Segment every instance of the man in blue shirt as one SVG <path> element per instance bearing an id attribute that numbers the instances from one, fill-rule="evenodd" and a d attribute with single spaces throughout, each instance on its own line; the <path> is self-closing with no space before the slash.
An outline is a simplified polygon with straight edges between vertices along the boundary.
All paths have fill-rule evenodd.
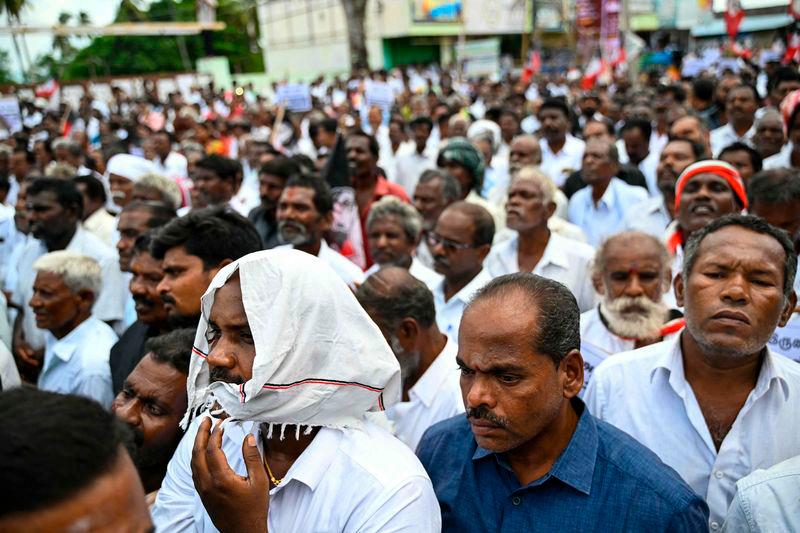
<path id="1" fill-rule="evenodd" d="M 526 272 L 499 277 L 478 291 L 462 316 L 457 361 L 461 369 L 461 388 L 467 417 L 457 416 L 433 426 L 425 433 L 416 452 L 431 478 L 441 508 L 443 531 L 475 532 L 496 531 L 706 531 L 708 512 L 706 504 L 658 457 L 624 433 L 590 415 L 577 395 L 582 388 L 584 364 L 579 349 L 579 311 L 574 297 L 564 285 Z"/>

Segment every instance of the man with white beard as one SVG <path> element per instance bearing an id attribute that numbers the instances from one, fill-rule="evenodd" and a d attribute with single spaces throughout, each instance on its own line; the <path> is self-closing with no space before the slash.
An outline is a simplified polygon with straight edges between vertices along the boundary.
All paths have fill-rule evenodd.
<path id="1" fill-rule="evenodd" d="M 581 352 L 584 356 L 585 372 L 584 388 L 588 385 L 593 369 L 607 357 L 659 342 L 677 335 L 684 325 L 681 313 L 668 307 L 661 298 L 669 290 L 671 278 L 670 259 L 665 247 L 658 239 L 643 232 L 630 231 L 617 234 L 606 240 L 596 254 L 592 277 L 595 289 L 600 296 L 600 305 L 581 314 Z"/>

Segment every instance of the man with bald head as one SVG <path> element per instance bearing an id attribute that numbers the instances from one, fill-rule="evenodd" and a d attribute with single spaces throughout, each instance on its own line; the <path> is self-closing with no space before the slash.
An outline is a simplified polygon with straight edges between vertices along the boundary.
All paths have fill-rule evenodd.
<path id="1" fill-rule="evenodd" d="M 554 200 L 557 189 L 551 180 L 536 168 L 525 168 L 511 181 L 506 206 L 506 223 L 509 229 L 517 231 L 512 237 L 495 245 L 483 265 L 492 277 L 518 272 L 531 272 L 561 282 L 571 290 L 581 310 L 589 310 L 594 304 L 594 291 L 589 278 L 594 251 L 591 246 L 561 236 L 551 230 L 548 223 L 557 207 Z"/>
<path id="2" fill-rule="evenodd" d="M 380 329 L 400 363 L 403 401 L 386 409 L 387 418 L 394 423 L 396 436 L 414 450 L 426 429 L 440 421 L 464 412 L 459 385 L 459 374 L 455 361 L 457 350 L 456 341 L 442 334 L 436 323 L 436 315 L 432 292 L 405 269 L 394 266 L 387 266 L 370 276 L 359 288 L 356 293 L 357 299 Z"/>
<path id="3" fill-rule="evenodd" d="M 512 177 L 516 175 L 522 167 L 531 166 L 537 166 L 541 163 L 542 155 L 538 140 L 534 135 L 524 134 L 513 138 L 509 146 L 509 172 Z"/>
<path id="4" fill-rule="evenodd" d="M 483 267 L 483 262 L 490 250 L 494 236 L 495 228 L 492 216 L 484 207 L 468 202 L 460 201 L 451 205 L 442 212 L 434 228 L 427 236 L 428 244 L 433 256 L 435 271 L 444 276 L 443 280 L 432 288 L 437 316 L 437 323 L 440 329 L 449 336 L 456 338 L 464 307 L 471 299 L 473 294 L 490 280 L 491 276 Z"/>
<path id="5" fill-rule="evenodd" d="M 570 200 L 568 209 L 569 221 L 579 226 L 585 233 L 590 245 L 599 246 L 604 238 L 615 233 L 622 228 L 622 224 L 626 211 L 631 206 L 648 198 L 647 192 L 640 187 L 632 186 L 615 177 L 619 169 L 619 156 L 615 144 L 607 139 L 595 139 L 588 142 L 583 155 L 582 176 L 589 186 L 576 192 Z"/>
<path id="6" fill-rule="evenodd" d="M 593 368 L 609 356 L 658 342 L 676 335 L 683 326 L 682 313 L 672 309 L 663 301 L 663 295 L 669 291 L 671 281 L 670 258 L 666 249 L 659 239 L 645 233 L 630 231 L 620 233 L 607 239 L 597 252 L 592 273 L 592 282 L 601 299 L 599 305 L 581 314 L 581 349 L 585 362 L 585 386 L 588 384 Z"/>
<path id="7" fill-rule="evenodd" d="M 695 115 L 686 115 L 675 120 L 670 127 L 669 134 L 671 139 L 681 138 L 690 140 L 701 145 L 705 148 L 705 152 L 710 155 L 710 133 L 702 119 Z"/>

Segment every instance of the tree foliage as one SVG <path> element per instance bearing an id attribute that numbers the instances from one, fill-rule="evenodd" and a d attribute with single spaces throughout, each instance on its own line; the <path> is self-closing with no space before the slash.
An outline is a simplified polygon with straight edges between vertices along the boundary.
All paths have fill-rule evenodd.
<path id="1" fill-rule="evenodd" d="M 63 80 L 85 79 L 90 77 L 184 71 L 176 36 L 132 36 L 128 37 L 104 36 L 94 38 L 89 46 L 80 50 L 66 66 L 63 73 Z M 255 10 L 252 3 L 235 0 L 220 0 L 216 19 L 226 23 L 226 29 L 213 34 L 215 53 L 228 57 L 233 72 L 252 72 L 263 71 L 263 58 L 256 46 L 254 51 L 251 37 L 245 29 L 249 27 L 257 29 Z M 152 2 L 146 11 L 143 4 L 134 0 L 122 0 L 114 22 L 148 22 L 195 21 L 195 0 L 177 0 L 170 7 L 171 0 L 159 0 Z M 186 50 L 192 63 L 204 56 L 202 37 L 197 35 L 185 37 Z"/>

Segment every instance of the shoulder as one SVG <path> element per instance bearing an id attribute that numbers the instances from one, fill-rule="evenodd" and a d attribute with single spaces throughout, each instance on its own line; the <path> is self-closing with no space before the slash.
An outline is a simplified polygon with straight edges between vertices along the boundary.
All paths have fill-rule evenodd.
<path id="1" fill-rule="evenodd" d="M 624 432 L 610 424 L 595 418 L 598 437 L 598 458 L 608 465 L 610 474 L 623 477 L 634 484 L 629 490 L 639 493 L 643 491 L 649 492 L 651 496 L 645 499 L 658 498 L 662 504 L 670 507 L 675 511 L 683 510 L 698 499 L 697 495 L 681 478 L 677 472 L 662 462 L 657 455 Z"/>
<path id="2" fill-rule="evenodd" d="M 649 198 L 646 190 L 639 186 L 631 185 L 616 177 L 611 179 L 616 190 L 628 200 L 637 201 L 644 201 Z"/>
<path id="3" fill-rule="evenodd" d="M 777 485 L 790 484 L 795 487 L 800 485 L 800 455 L 798 455 L 775 465 L 765 470 L 757 470 L 748 475 L 737 482 L 737 491 L 743 494 L 752 493 L 760 490 L 764 486 L 771 487 Z"/>
<path id="4" fill-rule="evenodd" d="M 580 323 L 581 335 L 583 336 L 586 329 L 591 325 L 598 321 L 599 321 L 599 312 L 596 306 L 593 308 L 580 314 Z"/>
<path id="5" fill-rule="evenodd" d="M 418 446 L 417 453 L 423 463 L 429 471 L 433 470 L 437 464 L 439 468 L 445 468 L 445 463 L 438 460 L 434 461 L 429 467 L 427 463 L 435 456 L 448 461 L 462 461 L 465 455 L 470 455 L 477 446 L 473 435 L 466 417 L 461 414 L 434 424 L 426 430 Z"/>
<path id="6" fill-rule="evenodd" d="M 117 260 L 115 251 L 98 237 L 87 230 L 79 229 L 80 236 L 76 243 L 75 251 L 86 254 L 100 262 L 107 260 L 112 260 L 116 263 Z"/>
<path id="7" fill-rule="evenodd" d="M 366 422 L 362 428 L 342 430 L 343 434 L 339 449 L 348 462 L 352 464 L 351 472 L 360 471 L 362 479 L 371 479 L 382 489 L 399 486 L 413 478 L 421 478 L 428 479 L 427 474 L 413 451 L 383 428 L 371 422 Z"/>
<path id="8" fill-rule="evenodd" d="M 648 378 L 655 361 L 667 350 L 671 349 L 673 341 L 663 341 L 658 343 L 634 350 L 617 354 L 603 361 L 594 371 L 592 380 L 599 383 L 605 380 L 612 380 L 632 378 L 637 379 L 642 378 Z"/>
<path id="9" fill-rule="evenodd" d="M 109 325 L 95 317 L 90 317 L 87 321 L 86 327 L 81 333 L 81 340 L 82 338 L 81 348 L 90 353 L 102 350 L 108 351 L 118 340 L 116 333 Z"/>
<path id="10" fill-rule="evenodd" d="M 573 259 L 582 259 L 588 261 L 594 261 L 595 249 L 587 243 L 577 241 L 559 235 L 553 232 L 551 234 L 551 238 L 555 246 L 562 250 Z"/>

